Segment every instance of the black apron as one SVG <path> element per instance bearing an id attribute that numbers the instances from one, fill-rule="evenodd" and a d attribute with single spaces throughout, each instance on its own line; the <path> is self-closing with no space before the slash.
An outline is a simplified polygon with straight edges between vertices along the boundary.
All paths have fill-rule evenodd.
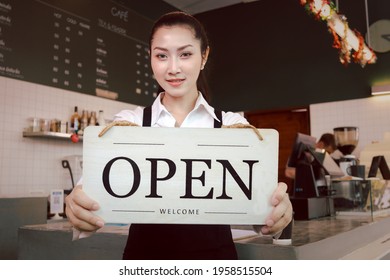
<path id="1" fill-rule="evenodd" d="M 211 259 L 209 260 L 237 259 L 237 255 L 231 232 L 230 225 L 202 225 L 180 224 L 131 224 L 126 246 L 123 255 L 123 259 L 144 260 L 149 259 L 188 260 L 195 259 L 204 260 Z M 143 117 L 143 126 L 151 126 L 151 107 L 145 107 Z M 216 120 L 214 122 L 214 128 L 220 128 L 222 123 Z M 222 111 L 215 111 L 217 118 L 222 120 Z"/>

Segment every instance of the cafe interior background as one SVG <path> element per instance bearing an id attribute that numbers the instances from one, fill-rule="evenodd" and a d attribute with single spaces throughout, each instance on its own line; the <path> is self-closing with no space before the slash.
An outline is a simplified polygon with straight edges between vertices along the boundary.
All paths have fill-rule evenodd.
<path id="1" fill-rule="evenodd" d="M 206 71 L 212 94 L 211 104 L 226 111 L 267 114 L 280 112 L 303 113 L 308 116 L 308 134 L 317 137 L 326 132 L 333 132 L 333 128 L 343 126 L 355 126 L 359 128 L 359 143 L 354 153 L 358 158 L 362 149 L 374 142 L 384 142 L 386 133 L 390 132 L 390 95 L 371 96 L 372 88 L 377 85 L 390 86 L 390 32 L 388 24 L 390 20 L 390 0 L 338 0 L 339 12 L 346 15 L 349 26 L 366 36 L 368 27 L 379 21 L 387 21 L 386 37 L 381 37 L 373 31 L 370 40 L 364 40 L 370 47 L 380 39 L 388 49 L 375 51 L 377 58 L 376 63 L 363 65 L 353 62 L 344 65 L 340 62 L 338 50 L 332 47 L 333 38 L 325 22 L 308 13 L 298 0 L 259 1 L 197 1 L 185 7 L 187 1 L 145 1 L 120 0 L 111 2 L 142 16 L 151 24 L 160 14 L 177 9 L 174 5 L 195 15 L 205 26 L 210 38 L 211 52 Z M 52 189 L 69 189 L 71 185 L 69 173 L 61 164 L 62 159 L 74 155 L 82 155 L 82 142 L 73 143 L 69 140 L 23 137 L 23 133 L 29 125 L 29 118 L 69 120 L 76 105 L 81 110 L 103 110 L 108 121 L 121 109 L 131 109 L 138 105 L 145 106 L 146 102 L 127 102 L 98 97 L 94 93 L 86 94 L 64 88 L 49 86 L 3 75 L 0 78 L 0 197 L 18 197 L 48 195 Z M 203 2 L 214 3 L 216 7 L 203 7 Z M 290 150 L 293 139 L 289 139 L 284 145 Z M 135 74 L 128 73 L 128 79 L 135 79 Z M 119 93 L 132 96 L 140 93 Z M 37 72 L 41 65 L 34 65 Z M 100 9 L 98 3 L 94 9 Z"/>

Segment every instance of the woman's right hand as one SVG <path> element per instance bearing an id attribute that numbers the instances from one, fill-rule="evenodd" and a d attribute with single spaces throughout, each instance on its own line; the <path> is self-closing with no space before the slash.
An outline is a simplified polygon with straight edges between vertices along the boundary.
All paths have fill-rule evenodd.
<path id="1" fill-rule="evenodd" d="M 68 219 L 72 225 L 76 228 L 81 231 L 86 231 L 90 232 L 95 231 L 100 228 L 104 226 L 104 221 L 99 217 L 92 212 L 99 209 L 99 204 L 86 195 L 86 194 L 82 189 L 82 185 L 77 185 L 72 191 L 65 199 L 66 205 L 66 214 Z"/>

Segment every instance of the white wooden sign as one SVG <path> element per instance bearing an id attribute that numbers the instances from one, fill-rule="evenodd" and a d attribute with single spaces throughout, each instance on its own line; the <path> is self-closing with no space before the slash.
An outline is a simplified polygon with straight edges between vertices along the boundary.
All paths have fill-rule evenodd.
<path id="1" fill-rule="evenodd" d="M 119 223 L 166 223 L 199 224 L 263 224 L 271 211 L 270 198 L 277 185 L 278 159 L 278 132 L 272 129 L 258 129 L 264 138 L 261 142 L 252 129 L 228 128 L 163 128 L 141 127 L 113 127 L 101 137 L 97 137 L 103 127 L 90 127 L 85 130 L 83 141 L 83 190 L 100 204 L 101 208 L 96 214 L 103 218 L 106 222 Z"/>

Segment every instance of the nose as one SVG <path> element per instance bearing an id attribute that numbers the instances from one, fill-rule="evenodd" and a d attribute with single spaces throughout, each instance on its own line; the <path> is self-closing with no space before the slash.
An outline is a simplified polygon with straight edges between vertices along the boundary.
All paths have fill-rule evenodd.
<path id="1" fill-rule="evenodd" d="M 176 74 L 181 72 L 180 63 L 179 59 L 174 57 L 172 57 L 169 62 L 168 71 L 171 74 Z"/>

